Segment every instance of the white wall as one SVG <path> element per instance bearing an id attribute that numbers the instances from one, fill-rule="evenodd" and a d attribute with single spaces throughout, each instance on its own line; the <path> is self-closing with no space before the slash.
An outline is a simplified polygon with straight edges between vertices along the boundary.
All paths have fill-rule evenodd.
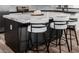
<path id="1" fill-rule="evenodd" d="M 56 9 L 56 6 L 58 5 L 29 5 L 30 10 L 35 10 L 39 9 L 44 10 L 44 9 L 48 10 L 52 10 Z M 0 11 L 16 11 L 16 5 L 0 5 Z M 79 5 L 69 5 L 70 9 L 71 7 L 74 8 L 79 8 Z"/>
<path id="2" fill-rule="evenodd" d="M 13 11 L 11 10 L 16 11 L 16 6 L 14 5 L 15 6 L 11 5 L 0 5 L 0 11 Z"/>
<path id="3" fill-rule="evenodd" d="M 43 10 L 51 10 L 56 9 L 56 5 L 29 5 L 30 10 L 38 10 L 36 9 Z M 0 11 L 16 11 L 16 5 L 0 5 Z"/>
<path id="4" fill-rule="evenodd" d="M 37 9 L 42 10 L 51 10 L 56 9 L 56 5 L 30 5 L 30 10 L 39 10 Z"/>

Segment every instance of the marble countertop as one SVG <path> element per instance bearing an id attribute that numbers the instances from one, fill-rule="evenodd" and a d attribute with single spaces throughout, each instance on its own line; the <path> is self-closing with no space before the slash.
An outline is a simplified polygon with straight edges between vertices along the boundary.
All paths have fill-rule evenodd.
<path id="1" fill-rule="evenodd" d="M 3 18 L 6 18 L 17 22 L 24 23 L 30 23 L 28 22 L 36 23 L 34 22 L 39 23 L 45 23 L 49 21 L 49 16 L 48 18 L 46 13 L 45 15 L 45 12 L 43 16 L 32 16 L 31 13 L 14 13 L 7 15 L 3 15 Z"/>
<path id="2" fill-rule="evenodd" d="M 39 23 L 45 23 L 49 21 L 49 18 L 53 18 L 51 17 L 56 18 L 56 16 L 66 16 L 70 17 L 70 14 L 63 13 L 57 12 L 43 12 L 44 15 L 42 16 L 34 16 L 30 15 L 33 13 L 12 13 L 8 15 L 3 15 L 3 18 L 5 18 L 18 22 L 23 23 L 27 23 L 31 22 L 34 23 L 32 22 L 36 23 L 34 22 Z"/>

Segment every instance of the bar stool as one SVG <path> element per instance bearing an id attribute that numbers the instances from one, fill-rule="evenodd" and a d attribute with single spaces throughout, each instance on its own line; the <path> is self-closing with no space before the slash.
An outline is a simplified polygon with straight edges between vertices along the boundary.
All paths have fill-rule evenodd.
<path id="1" fill-rule="evenodd" d="M 72 50 L 72 42 L 73 38 L 72 37 L 74 36 L 76 40 L 77 45 L 78 47 L 79 42 L 78 44 L 77 32 L 76 34 L 76 30 L 75 26 L 76 28 L 77 18 L 70 18 L 69 22 L 68 20 L 68 24 L 67 33 L 69 31 L 70 35 L 69 33 L 70 37 L 70 42 L 71 52 Z M 73 31 L 75 33 L 70 32 Z M 69 34 L 67 34 L 67 35 L 68 35 Z M 74 35 L 73 36 L 73 34 L 74 34 Z"/>
<path id="2" fill-rule="evenodd" d="M 58 16 L 54 18 L 52 23 L 50 25 L 51 28 L 56 30 L 56 37 L 58 37 L 59 41 L 59 51 L 61 54 L 61 40 L 62 34 L 64 31 L 65 36 L 68 49 L 69 53 L 70 51 L 69 46 L 67 38 L 67 33 L 65 31 L 67 27 L 67 25 L 68 17 L 66 16 Z M 56 41 L 56 46 L 57 44 L 57 39 L 55 39 Z M 60 32 L 59 33 L 59 31 L 60 31 Z"/>
<path id="3" fill-rule="evenodd" d="M 45 18 L 41 20 L 40 18 L 40 21 L 37 21 L 39 19 L 33 20 L 33 22 L 30 22 L 30 25 L 28 26 L 28 30 L 27 31 L 30 33 L 31 33 L 30 36 L 31 39 L 28 39 L 28 42 L 30 42 L 32 47 L 32 49 L 33 51 L 39 52 L 39 47 L 40 45 L 39 42 L 38 42 L 39 40 L 38 40 L 38 35 L 39 33 L 43 34 L 43 37 L 44 37 L 44 42 L 45 42 L 45 45 L 47 50 L 46 52 L 49 52 L 49 49 L 48 49 L 49 48 L 48 43 L 47 43 L 48 39 L 46 38 L 47 37 L 47 28 L 48 28 L 48 22 L 46 21 L 45 20 L 48 20 L 47 18 Z M 35 38 L 36 38 L 35 44 L 36 46 L 34 46 L 34 44 L 33 44 L 33 40 L 32 40 L 32 32 L 33 34 L 36 34 L 36 37 Z M 33 48 L 36 48 L 36 50 L 33 50 Z M 46 19 L 44 20 L 44 19 Z M 37 21 L 37 22 L 36 22 Z"/>

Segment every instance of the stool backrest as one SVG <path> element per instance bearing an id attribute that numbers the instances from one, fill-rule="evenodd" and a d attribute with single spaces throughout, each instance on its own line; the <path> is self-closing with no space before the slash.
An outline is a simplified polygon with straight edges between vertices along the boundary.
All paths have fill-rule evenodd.
<path id="1" fill-rule="evenodd" d="M 67 22 L 69 18 L 66 16 L 57 16 L 56 18 L 55 16 L 53 23 L 54 21 L 54 29 L 66 29 L 67 27 Z"/>
<path id="2" fill-rule="evenodd" d="M 48 18 L 41 17 L 43 18 L 35 17 L 37 18 L 32 18 L 34 19 L 30 20 L 31 30 L 32 33 L 32 29 L 41 29 L 46 27 L 47 29 L 48 27 L 48 22 L 49 24 Z"/>
<path id="3" fill-rule="evenodd" d="M 68 26 L 76 26 L 78 20 L 76 19 L 78 18 L 70 18 L 68 22 Z"/>
<path id="4" fill-rule="evenodd" d="M 31 27 L 31 31 L 32 33 L 32 29 L 37 29 L 46 28 L 44 27 L 48 28 L 48 23 L 30 23 Z"/>

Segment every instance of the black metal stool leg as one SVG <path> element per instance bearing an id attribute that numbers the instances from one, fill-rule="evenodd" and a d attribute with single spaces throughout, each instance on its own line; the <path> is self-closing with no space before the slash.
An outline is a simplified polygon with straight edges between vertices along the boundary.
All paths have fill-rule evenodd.
<path id="1" fill-rule="evenodd" d="M 69 46 L 67 38 L 67 30 L 65 31 L 64 29 L 64 32 L 65 36 L 68 49 L 69 53 L 70 51 Z"/>
<path id="2" fill-rule="evenodd" d="M 45 32 L 44 35 L 43 33 L 45 43 L 47 50 L 48 54 L 49 52 L 49 47 L 50 43 L 46 37 L 47 37 Z M 48 41 L 48 42 L 47 43 L 47 41 Z"/>
<path id="3" fill-rule="evenodd" d="M 57 38 L 56 40 L 56 48 L 57 46 Z"/>
<path id="4" fill-rule="evenodd" d="M 61 54 L 61 38 L 59 38 L 59 48 Z"/>
<path id="5" fill-rule="evenodd" d="M 61 37 L 59 37 L 59 49 L 60 51 L 59 52 L 61 53 Z M 61 30 L 59 34 L 58 32 L 58 36 L 62 35 L 61 34 Z"/>
<path id="6" fill-rule="evenodd" d="M 56 31 L 56 48 L 57 46 L 57 39 L 58 33 L 56 29 Z"/>
<path id="7" fill-rule="evenodd" d="M 38 33 L 36 33 L 36 52 L 40 52 L 38 50 Z"/>
<path id="8" fill-rule="evenodd" d="M 78 46 L 78 40 L 76 30 L 74 29 L 75 36 L 77 44 Z"/>
<path id="9" fill-rule="evenodd" d="M 26 45 L 26 49 L 25 51 L 26 53 L 29 49 L 29 37 L 28 39 L 29 35 L 27 32 L 27 36 Z"/>
<path id="10" fill-rule="evenodd" d="M 70 42 L 71 52 L 72 50 L 72 43 L 71 34 L 71 30 L 69 30 L 70 32 Z"/>
<path id="11" fill-rule="evenodd" d="M 33 48 L 32 37 L 32 33 L 30 33 L 30 37 L 29 41 L 31 45 L 31 50 Z M 30 46 L 30 45 L 29 44 L 29 46 Z"/>

